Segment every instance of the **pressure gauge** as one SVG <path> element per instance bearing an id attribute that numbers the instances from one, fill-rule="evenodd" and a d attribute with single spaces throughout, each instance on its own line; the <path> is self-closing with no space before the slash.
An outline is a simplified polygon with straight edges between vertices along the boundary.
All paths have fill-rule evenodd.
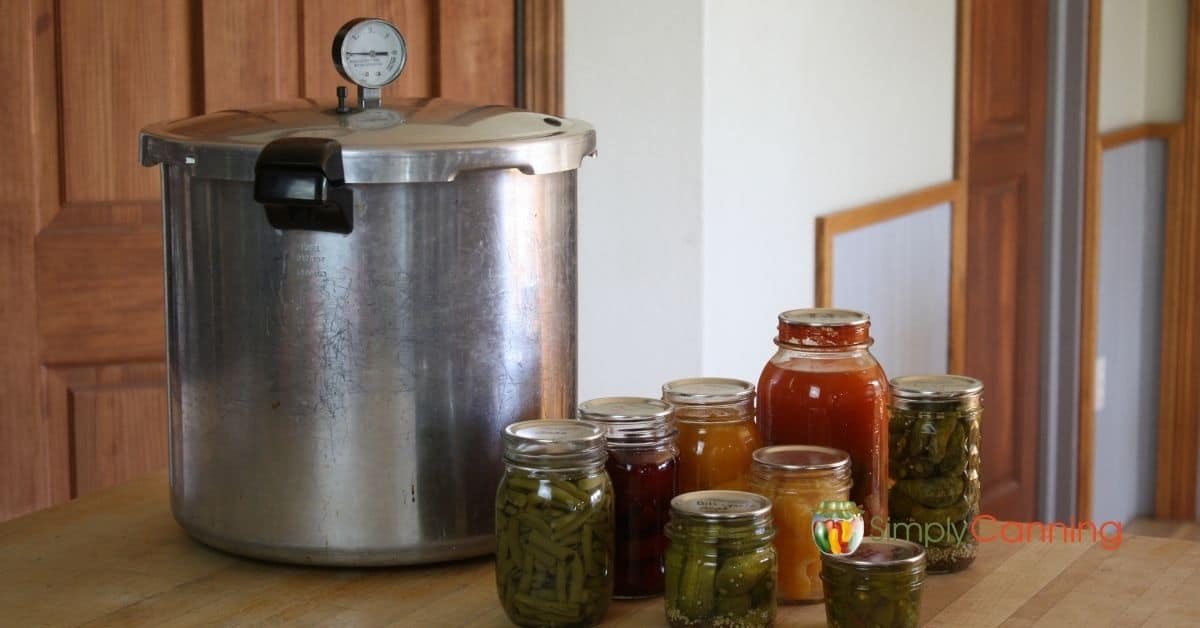
<path id="1" fill-rule="evenodd" d="M 395 80 L 400 74 L 406 62 L 406 43 L 399 30 L 389 22 L 375 18 L 359 18 L 346 23 L 337 33 L 333 42 L 332 54 L 336 68 L 343 77 L 362 88 L 370 90 L 378 90 Z"/>

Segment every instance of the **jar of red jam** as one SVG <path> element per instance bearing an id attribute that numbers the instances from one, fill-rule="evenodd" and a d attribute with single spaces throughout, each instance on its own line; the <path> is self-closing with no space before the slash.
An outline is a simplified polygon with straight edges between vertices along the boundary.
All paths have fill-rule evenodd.
<path id="1" fill-rule="evenodd" d="M 850 454 L 853 482 L 849 498 L 863 507 L 866 526 L 885 524 L 887 515 L 887 455 L 889 387 L 884 371 L 871 353 L 870 320 L 866 313 L 841 309 L 814 308 L 785 311 L 778 316 L 777 350 L 765 366 L 759 381 L 758 428 L 767 445 L 815 445 L 843 450 Z"/>
<path id="2" fill-rule="evenodd" d="M 595 423 L 605 430 L 608 450 L 607 471 L 612 480 L 615 496 L 614 547 L 614 598 L 636 598 L 658 595 L 664 592 L 664 557 L 667 541 L 664 529 L 670 518 L 670 503 L 676 493 L 678 466 L 677 433 L 671 405 L 661 400 L 636 397 L 609 397 L 586 401 L 579 406 L 579 418 Z"/>

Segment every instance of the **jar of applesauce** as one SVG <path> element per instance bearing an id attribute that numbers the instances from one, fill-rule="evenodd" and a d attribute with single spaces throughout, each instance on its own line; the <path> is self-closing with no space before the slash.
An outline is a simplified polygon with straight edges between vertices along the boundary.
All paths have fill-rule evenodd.
<path id="1" fill-rule="evenodd" d="M 677 440 L 679 449 L 678 493 L 712 489 L 743 490 L 749 488 L 748 477 L 753 452 L 761 446 L 761 440 L 754 422 L 755 387 L 747 381 L 723 378 L 691 378 L 671 381 L 663 385 L 663 400 L 674 405 L 678 432 Z"/>
<path id="2" fill-rule="evenodd" d="M 785 445 L 761 448 L 754 452 L 750 481 L 751 491 L 771 498 L 776 532 L 774 543 L 779 557 L 778 600 L 782 602 L 818 602 L 822 600 L 821 571 L 821 552 L 814 541 L 812 524 L 814 511 L 822 502 L 848 500 L 851 485 L 850 458 L 846 452 L 832 448 L 798 445 Z"/>
<path id="3" fill-rule="evenodd" d="M 766 445 L 804 444 L 831 447 L 845 451 L 850 455 L 853 481 L 850 498 L 864 509 L 864 520 L 869 530 L 885 524 L 887 519 L 888 425 L 889 387 L 883 369 L 871 353 L 870 318 L 866 313 L 851 310 L 815 308 L 786 311 L 778 316 L 777 350 L 765 366 L 759 381 L 758 425 Z"/>

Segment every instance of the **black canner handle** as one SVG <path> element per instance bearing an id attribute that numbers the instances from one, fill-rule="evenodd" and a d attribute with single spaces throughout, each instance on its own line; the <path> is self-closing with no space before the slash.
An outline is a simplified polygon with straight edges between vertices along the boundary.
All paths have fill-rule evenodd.
<path id="1" fill-rule="evenodd" d="M 254 200 L 264 205 L 269 223 L 277 229 L 297 229 L 350 234 L 353 229 L 353 191 L 345 184 L 341 145 L 333 139 L 305 137 L 289 137 L 276 140 L 266 145 L 260 154 L 255 165 Z"/>

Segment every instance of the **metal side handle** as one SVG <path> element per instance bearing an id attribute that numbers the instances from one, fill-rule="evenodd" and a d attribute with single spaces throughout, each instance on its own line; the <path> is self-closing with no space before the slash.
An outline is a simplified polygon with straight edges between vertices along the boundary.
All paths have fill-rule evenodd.
<path id="1" fill-rule="evenodd" d="M 255 164 L 254 200 L 264 205 L 269 223 L 277 229 L 297 229 L 350 234 L 353 229 L 353 191 L 345 184 L 341 148 L 337 141 L 325 138 L 289 137 L 276 140 L 266 145 L 260 154 Z"/>

